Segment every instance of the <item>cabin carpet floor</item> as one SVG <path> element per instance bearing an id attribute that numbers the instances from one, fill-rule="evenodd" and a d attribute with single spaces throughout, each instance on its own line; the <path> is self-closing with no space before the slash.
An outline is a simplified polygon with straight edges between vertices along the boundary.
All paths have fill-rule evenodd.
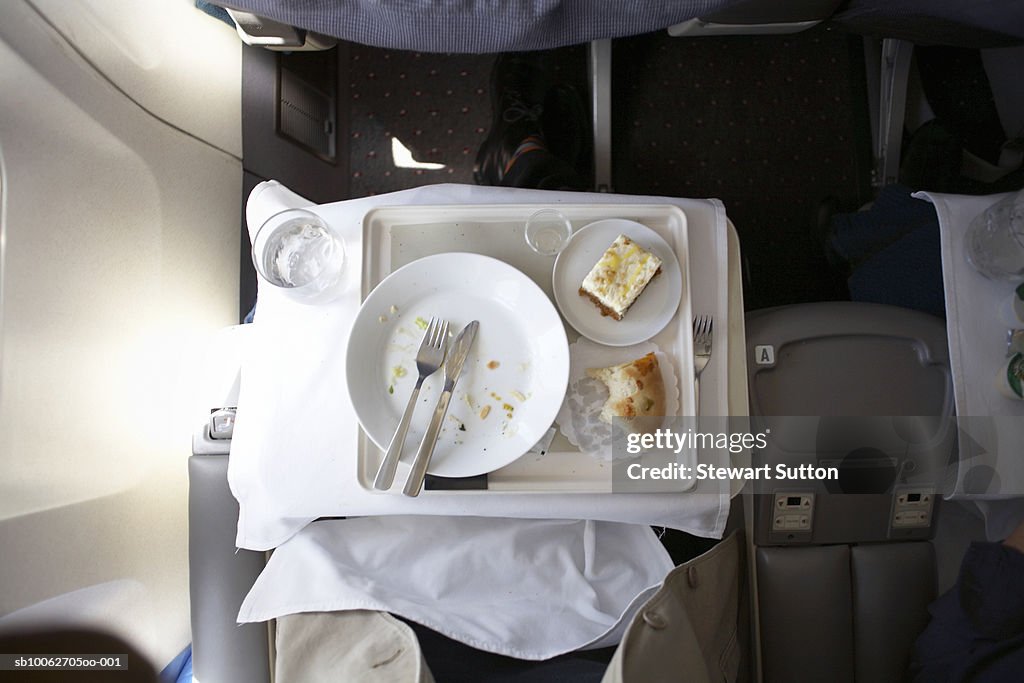
<path id="1" fill-rule="evenodd" d="M 852 208 L 869 199 L 870 148 L 861 39 L 833 29 L 820 28 L 790 36 L 678 39 L 659 33 L 613 41 L 613 189 L 620 193 L 722 198 L 739 233 L 745 260 L 747 309 L 805 301 L 845 298 L 845 288 L 828 269 L 813 235 L 814 214 L 822 199 L 831 195 Z M 474 156 L 490 125 L 488 80 L 494 56 L 415 53 L 349 45 L 350 75 L 350 197 L 359 197 L 431 183 L 471 183 Z M 579 46 L 551 52 L 553 78 L 586 91 L 586 50 Z M 398 139 L 417 161 L 444 165 L 439 169 L 396 168 L 392 154 L 393 137 Z"/>

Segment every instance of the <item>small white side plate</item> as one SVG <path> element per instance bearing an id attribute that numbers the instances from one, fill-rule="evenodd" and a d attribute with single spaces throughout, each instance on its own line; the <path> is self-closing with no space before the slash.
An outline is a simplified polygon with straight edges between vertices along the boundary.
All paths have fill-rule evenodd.
<path id="1" fill-rule="evenodd" d="M 682 288 L 681 269 L 673 248 L 654 231 L 639 223 L 624 219 L 606 219 L 589 224 L 576 232 L 568 246 L 558 255 L 554 265 L 552 284 L 555 298 L 560 310 L 568 322 L 582 335 L 596 342 L 612 346 L 627 346 L 648 340 L 659 332 L 672 320 L 680 303 Z M 662 259 L 662 272 L 652 280 L 620 322 L 602 314 L 598 308 L 590 299 L 579 294 L 581 283 L 606 250 L 621 233 Z"/>

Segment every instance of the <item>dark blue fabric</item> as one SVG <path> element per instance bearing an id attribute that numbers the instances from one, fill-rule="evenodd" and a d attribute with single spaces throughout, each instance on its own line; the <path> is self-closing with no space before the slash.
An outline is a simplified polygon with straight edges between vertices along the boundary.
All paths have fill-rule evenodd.
<path id="1" fill-rule="evenodd" d="M 1024 554 L 1000 544 L 974 543 L 964 558 L 956 585 L 930 606 L 932 620 L 915 645 L 910 673 L 915 683 L 1010 683 L 1024 680 Z"/>
<path id="2" fill-rule="evenodd" d="M 923 227 L 934 226 L 938 229 L 938 221 L 934 208 L 929 202 L 912 198 L 912 189 L 898 184 L 884 187 L 868 210 L 855 213 L 835 215 L 832 220 L 833 235 L 831 245 L 839 255 L 849 262 L 855 264 L 871 257 L 908 234 Z"/>
<path id="3" fill-rule="evenodd" d="M 847 281 L 852 300 L 890 305 L 917 310 L 941 317 L 945 316 L 945 304 L 938 224 L 922 227 L 896 241 L 857 267 Z"/>
<path id="4" fill-rule="evenodd" d="M 242 9 L 283 23 L 362 44 L 404 50 L 479 54 L 546 49 L 584 43 L 597 39 L 624 37 L 663 29 L 671 25 L 727 7 L 737 0 L 632 0 L 628 2 L 596 2 L 592 0 L 226 0 L 223 4 Z"/>
<path id="5" fill-rule="evenodd" d="M 202 0 L 196 0 L 195 4 L 196 8 L 213 17 L 227 24 L 233 29 L 237 26 L 224 8 Z"/>
<path id="6" fill-rule="evenodd" d="M 837 254 L 854 266 L 848 284 L 852 300 L 891 305 L 923 311 L 940 317 L 945 315 L 945 307 L 938 219 L 933 206 L 928 202 L 912 198 L 910 188 L 898 185 L 884 187 L 869 210 L 850 214 L 838 214 L 832 218 L 831 246 Z"/>
<path id="7" fill-rule="evenodd" d="M 920 45 L 946 45 L 976 48 L 1001 47 L 1024 44 L 1024 4 L 1018 0 L 849 0 L 833 18 L 836 23 L 850 31 L 886 38 L 897 38 L 910 41 Z"/>
<path id="8" fill-rule="evenodd" d="M 415 632 L 427 664 L 437 683 L 599 683 L 615 651 L 615 647 L 569 653 L 545 661 L 526 661 L 482 651 L 449 638 L 426 627 L 403 619 Z"/>

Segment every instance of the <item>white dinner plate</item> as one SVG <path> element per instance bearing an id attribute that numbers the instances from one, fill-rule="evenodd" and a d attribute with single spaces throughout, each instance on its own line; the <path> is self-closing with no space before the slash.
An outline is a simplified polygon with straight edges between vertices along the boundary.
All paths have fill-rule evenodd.
<path id="1" fill-rule="evenodd" d="M 586 225 L 574 234 L 569 244 L 556 258 L 552 277 L 553 291 L 559 308 L 566 319 L 580 334 L 596 342 L 612 346 L 627 346 L 648 340 L 662 330 L 673 318 L 681 300 L 682 284 L 680 265 L 672 247 L 653 230 L 637 222 L 624 219 L 606 219 Z M 580 286 L 589 272 L 620 234 L 626 236 L 662 260 L 662 272 L 652 280 L 619 322 L 608 316 L 603 316 L 598 308 L 590 299 L 579 294 Z"/>
<path id="2" fill-rule="evenodd" d="M 470 321 L 479 320 L 479 331 L 456 387 L 428 472 L 445 477 L 475 476 L 498 469 L 526 453 L 551 427 L 566 392 L 569 368 L 568 342 L 563 324 L 552 302 L 534 282 L 512 266 L 492 258 L 470 253 L 447 253 L 421 258 L 391 273 L 366 298 L 353 325 L 346 358 L 346 374 L 350 397 L 363 430 L 382 451 L 387 449 L 417 379 L 415 358 L 427 320 L 434 316 L 448 320 L 452 339 Z M 443 387 L 443 370 L 424 381 L 403 453 L 403 462 L 411 462 Z"/>

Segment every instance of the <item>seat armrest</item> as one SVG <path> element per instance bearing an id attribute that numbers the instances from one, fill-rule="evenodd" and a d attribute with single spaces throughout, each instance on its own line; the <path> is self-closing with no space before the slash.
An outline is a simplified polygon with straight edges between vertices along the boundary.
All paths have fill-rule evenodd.
<path id="1" fill-rule="evenodd" d="M 189 464 L 189 560 L 191 617 L 193 641 L 193 668 L 197 680 L 224 683 L 270 683 L 270 669 L 268 630 L 265 624 L 237 624 L 236 619 L 241 603 L 265 565 L 265 553 L 235 549 L 235 539 L 239 508 L 228 487 L 227 478 L 228 455 L 201 455 L 190 457 Z"/>

